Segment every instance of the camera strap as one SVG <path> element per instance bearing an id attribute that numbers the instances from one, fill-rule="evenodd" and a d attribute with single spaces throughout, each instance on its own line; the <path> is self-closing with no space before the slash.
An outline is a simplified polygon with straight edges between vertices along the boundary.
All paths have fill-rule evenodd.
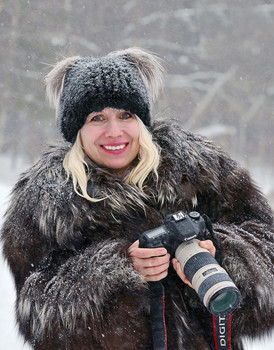
<path id="1" fill-rule="evenodd" d="M 149 282 L 150 290 L 150 315 L 152 334 L 153 342 L 153 346 L 154 350 L 167 350 L 167 334 L 165 318 L 165 296 L 164 287 L 161 282 Z M 231 350 L 231 321 L 232 317 L 230 313 L 216 316 L 212 314 L 213 326 L 213 331 L 215 346 L 215 350 Z"/>
<path id="2" fill-rule="evenodd" d="M 226 313 L 218 316 L 212 315 L 213 323 L 213 328 L 215 347 L 216 350 L 231 350 L 231 317 L 232 319 L 231 313 Z M 223 263 L 222 262 L 222 253 L 220 243 L 213 229 L 212 223 L 209 217 L 204 214 L 202 216 L 206 224 L 206 228 L 210 233 L 212 240 L 216 248 L 216 255 L 215 257 L 219 264 Z"/>
<path id="3" fill-rule="evenodd" d="M 207 229 L 210 234 L 210 237 L 214 244 L 216 249 L 216 254 L 215 258 L 218 262 L 220 265 L 222 261 L 221 250 L 220 242 L 217 237 L 213 229 L 213 225 L 211 219 L 205 214 L 203 214 L 202 217 L 204 219 L 206 226 Z M 206 235 L 202 238 L 207 239 Z"/>
<path id="4" fill-rule="evenodd" d="M 229 314 L 225 314 L 219 315 L 217 316 L 213 315 L 213 327 L 215 346 L 216 350 L 230 350 L 231 348 L 231 313 L 227 313 Z"/>
<path id="5" fill-rule="evenodd" d="M 164 287 L 161 282 L 149 282 L 150 290 L 150 316 L 152 333 L 153 343 L 154 350 L 167 350 L 167 335 L 165 317 L 165 294 Z"/>

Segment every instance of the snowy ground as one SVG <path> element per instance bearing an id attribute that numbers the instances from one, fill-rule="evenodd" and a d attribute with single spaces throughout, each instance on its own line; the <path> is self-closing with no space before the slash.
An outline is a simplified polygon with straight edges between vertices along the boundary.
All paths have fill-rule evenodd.
<path id="1" fill-rule="evenodd" d="M 15 324 L 14 317 L 13 306 L 15 298 L 14 286 L 8 269 L 1 256 L 0 259 L 0 277 L 1 275 L 0 291 L 0 350 L 28 350 L 31 348 L 26 344 L 24 344 L 22 340 L 18 335 Z M 246 341 L 245 350 L 274 350 L 274 337 L 270 338 L 272 339 L 267 339 L 259 341 L 251 342 Z M 4 212 L 7 204 L 8 197 L 10 190 L 10 186 L 0 184 L 0 226 Z"/>

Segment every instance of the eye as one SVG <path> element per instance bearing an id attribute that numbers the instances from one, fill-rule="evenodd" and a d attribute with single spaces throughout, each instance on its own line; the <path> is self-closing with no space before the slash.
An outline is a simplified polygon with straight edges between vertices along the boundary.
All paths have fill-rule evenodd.
<path id="1" fill-rule="evenodd" d="M 92 117 L 90 117 L 88 121 L 90 122 L 95 121 L 100 121 L 104 120 L 103 116 L 101 115 L 96 115 Z"/>
<path id="2" fill-rule="evenodd" d="M 128 112 L 124 112 L 121 116 L 120 118 L 122 119 L 126 119 L 124 120 L 132 118 L 134 116 L 132 114 Z"/>

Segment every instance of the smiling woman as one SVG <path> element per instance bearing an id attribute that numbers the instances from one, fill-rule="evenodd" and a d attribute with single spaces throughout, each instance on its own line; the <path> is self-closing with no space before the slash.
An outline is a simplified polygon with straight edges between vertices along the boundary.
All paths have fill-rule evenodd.
<path id="1" fill-rule="evenodd" d="M 81 141 L 85 152 L 89 158 L 99 165 L 112 169 L 118 170 L 121 175 L 126 171 L 128 167 L 137 156 L 140 148 L 139 137 L 139 124 L 135 116 L 129 112 L 110 108 L 106 108 L 99 113 L 92 113 L 88 116 L 86 121 L 80 130 Z"/>
<path id="2" fill-rule="evenodd" d="M 139 247 L 139 237 L 143 232 L 163 225 L 165 217 L 180 210 L 188 213 L 194 209 L 210 218 L 213 229 L 209 238 L 198 243 L 209 256 L 213 255 L 227 272 L 242 294 L 241 307 L 234 311 L 230 327 L 232 338 L 229 342 L 234 350 L 242 350 L 242 337 L 260 335 L 270 330 L 273 325 L 273 304 L 271 298 L 273 290 L 273 215 L 265 199 L 254 185 L 247 172 L 218 147 L 203 137 L 184 130 L 179 124 L 170 118 L 165 121 L 152 121 L 151 105 L 161 89 L 163 68 L 158 57 L 142 49 L 130 48 L 99 57 L 70 57 L 59 62 L 46 77 L 47 94 L 56 111 L 58 126 L 63 138 L 63 142 L 48 148 L 34 166 L 22 175 L 15 187 L 2 231 L 3 251 L 13 274 L 16 286 L 16 316 L 20 332 L 35 350 L 85 350 L 94 349 L 145 350 L 156 349 L 157 337 L 153 336 L 150 319 L 154 320 L 153 310 L 161 310 L 162 304 L 151 307 L 149 298 L 153 294 L 149 282 L 156 281 L 165 291 L 165 314 L 161 313 L 164 322 L 164 349 L 186 350 L 215 349 L 212 316 L 199 299 L 176 258 L 165 247 L 143 248 Z"/>
<path id="3" fill-rule="evenodd" d="M 96 128 L 87 126 L 96 124 L 102 132 L 102 124 L 107 122 L 101 114 L 95 113 L 91 113 L 83 126 L 79 131 L 75 142 L 64 158 L 63 165 L 68 177 L 72 176 L 75 192 L 78 194 L 91 201 L 98 201 L 98 198 L 92 198 L 88 195 L 87 190 L 88 179 L 85 167 L 92 160 L 97 164 L 107 168 L 107 170 L 120 177 L 124 177 L 125 181 L 131 184 L 137 185 L 142 192 L 143 187 L 143 183 L 150 172 L 154 172 L 157 178 L 157 168 L 159 164 L 159 148 L 152 140 L 151 135 L 145 127 L 142 121 L 137 117 L 128 112 L 117 110 L 110 108 L 106 108 L 102 111 L 115 120 L 118 119 L 120 123 L 119 129 L 121 134 L 130 134 L 130 130 L 132 129 L 132 140 L 129 139 L 130 142 L 123 143 L 119 146 L 119 142 L 108 144 L 104 144 L 98 143 L 96 147 L 93 141 L 92 135 L 96 135 Z M 132 128 L 124 128 L 130 123 Z M 81 194 L 77 188 L 78 184 L 81 190 Z M 111 137 L 117 137 L 112 132 Z M 91 129 L 91 133 L 87 132 L 87 129 Z M 133 161 L 138 157 L 137 163 Z M 127 154 L 123 154 L 126 150 Z"/>

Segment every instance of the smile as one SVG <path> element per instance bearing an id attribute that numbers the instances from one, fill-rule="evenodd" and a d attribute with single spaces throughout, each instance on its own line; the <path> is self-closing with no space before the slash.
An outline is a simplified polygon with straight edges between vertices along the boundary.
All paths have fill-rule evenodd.
<path id="1" fill-rule="evenodd" d="M 126 144 L 123 144 L 115 146 L 110 146 L 102 145 L 103 148 L 107 150 L 120 150 L 126 147 L 128 145 Z"/>
<path id="2" fill-rule="evenodd" d="M 125 152 L 129 144 L 130 143 L 121 143 L 119 144 L 115 144 L 101 145 L 102 151 L 103 149 L 106 153 L 114 155 L 119 155 Z"/>

